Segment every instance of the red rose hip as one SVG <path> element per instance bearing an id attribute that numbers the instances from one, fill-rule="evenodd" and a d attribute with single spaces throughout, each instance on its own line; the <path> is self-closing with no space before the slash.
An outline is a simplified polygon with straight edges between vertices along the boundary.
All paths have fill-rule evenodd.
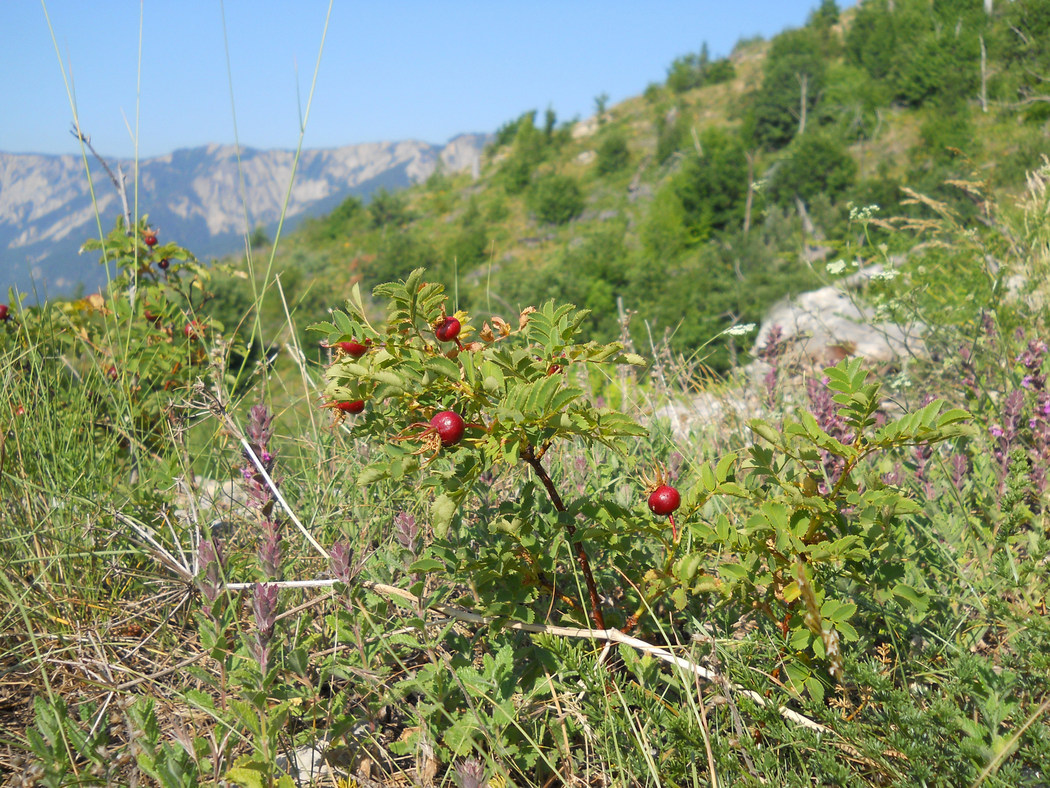
<path id="1" fill-rule="evenodd" d="M 669 516 L 678 509 L 681 503 L 681 498 L 677 489 L 669 485 L 660 485 L 649 495 L 648 502 L 648 506 L 653 513 L 659 516 Z"/>
<path id="2" fill-rule="evenodd" d="M 5 321 L 9 319 L 9 308 L 7 304 L 0 304 L 0 321 Z"/>
<path id="3" fill-rule="evenodd" d="M 446 447 L 454 445 L 460 441 L 465 431 L 465 422 L 455 411 L 443 411 L 436 414 L 430 421 L 430 425 L 440 437 L 442 445 Z"/>
<path id="4" fill-rule="evenodd" d="M 348 355 L 354 358 L 359 358 L 367 352 L 367 340 L 365 344 L 354 341 L 344 341 L 337 344 L 338 348 Z"/>
<path id="5" fill-rule="evenodd" d="M 460 333 L 461 325 L 460 321 L 454 317 L 447 317 L 435 327 L 435 335 L 438 340 L 445 342 L 455 341 Z"/>
<path id="6" fill-rule="evenodd" d="M 335 404 L 336 409 L 344 413 L 357 414 L 361 413 L 364 409 L 365 404 L 363 400 L 357 400 L 353 401 L 343 401 Z"/>

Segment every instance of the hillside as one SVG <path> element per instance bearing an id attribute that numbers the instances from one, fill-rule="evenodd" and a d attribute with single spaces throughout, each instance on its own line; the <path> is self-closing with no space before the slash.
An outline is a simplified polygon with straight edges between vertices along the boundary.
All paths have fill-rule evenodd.
<path id="1" fill-rule="evenodd" d="M 850 221 L 850 206 L 879 205 L 879 217 L 910 213 L 900 186 L 959 202 L 943 182 L 951 178 L 984 180 L 991 189 L 1016 189 L 1047 147 L 1048 130 L 1032 66 L 1047 55 L 1034 45 L 1044 14 L 1038 4 L 1007 3 L 991 17 L 976 3 L 945 4 L 932 14 L 918 4 L 867 3 L 841 16 L 826 2 L 803 29 L 788 31 L 770 42 L 741 42 L 727 59 L 711 61 L 705 51 L 676 58 L 662 83 L 587 120 L 561 123 L 550 113 L 526 112 L 497 131 L 478 178 L 445 172 L 376 205 L 350 199 L 327 218 L 310 222 L 278 251 L 278 265 L 297 281 L 325 281 L 325 296 L 360 280 L 366 288 L 422 266 L 456 293 L 462 308 L 484 315 L 557 296 L 592 310 L 591 326 L 605 339 L 619 335 L 620 308 L 635 314 L 636 330 L 658 339 L 668 333 L 675 348 L 689 354 L 734 322 L 758 322 L 775 300 L 818 284 L 839 240 L 861 233 Z M 298 294 L 305 319 L 320 318 L 330 299 Z M 704 351 L 712 365 L 724 369 L 732 352 L 724 337 Z M 904 45 L 901 56 L 886 62 L 888 48 Z M 982 73 L 981 41 L 987 53 Z"/>

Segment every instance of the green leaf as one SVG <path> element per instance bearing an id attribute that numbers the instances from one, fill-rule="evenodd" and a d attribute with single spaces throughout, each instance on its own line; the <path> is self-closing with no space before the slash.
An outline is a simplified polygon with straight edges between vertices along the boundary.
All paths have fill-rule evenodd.
<path id="1" fill-rule="evenodd" d="M 908 606 L 915 608 L 918 613 L 925 614 L 929 604 L 929 597 L 912 586 L 904 583 L 899 583 L 894 586 L 892 594 Z"/>
<path id="2" fill-rule="evenodd" d="M 350 297 L 347 300 L 347 304 L 353 308 L 357 313 L 359 315 L 363 317 L 365 314 L 365 310 L 360 290 L 360 282 L 356 282 L 352 285 Z"/>
<path id="3" fill-rule="evenodd" d="M 387 478 L 391 475 L 390 468 L 384 464 L 382 465 L 372 465 L 365 468 L 358 476 L 357 481 L 357 486 L 367 486 L 383 479 Z"/>
<path id="4" fill-rule="evenodd" d="M 678 586 L 671 592 L 670 597 L 675 606 L 676 610 L 681 611 L 687 607 L 688 603 L 688 596 L 685 589 L 681 586 Z"/>
<path id="5" fill-rule="evenodd" d="M 821 614 L 822 618 L 838 623 L 850 619 L 855 613 L 858 606 L 854 603 L 847 603 L 834 600 L 826 600 L 821 608 Z"/>
<path id="6" fill-rule="evenodd" d="M 718 484 L 715 474 L 711 467 L 708 463 L 703 463 L 700 468 L 700 472 L 701 482 L 704 488 L 708 492 L 713 492 L 716 488 Z"/>
<path id="7" fill-rule="evenodd" d="M 959 422 L 969 420 L 973 418 L 971 414 L 966 410 L 958 408 L 952 408 L 941 415 L 937 423 L 938 428 L 943 428 L 947 426 L 955 424 Z"/>
<path id="8" fill-rule="evenodd" d="M 732 580 L 741 581 L 747 580 L 751 575 L 750 569 L 736 563 L 727 562 L 720 565 L 718 570 L 720 574 Z"/>
<path id="9" fill-rule="evenodd" d="M 478 722 L 465 715 L 457 719 L 444 735 L 444 741 L 455 756 L 464 756 L 472 752 L 474 736 L 479 730 Z"/>
<path id="10" fill-rule="evenodd" d="M 804 686 L 814 700 L 819 704 L 823 703 L 825 691 L 823 683 L 815 676 L 811 676 L 804 680 Z"/>
<path id="11" fill-rule="evenodd" d="M 440 571 L 444 571 L 445 567 L 445 563 L 433 558 L 421 558 L 411 564 L 408 571 L 413 574 L 418 573 L 425 574 Z"/>
<path id="12" fill-rule="evenodd" d="M 749 428 L 757 435 L 775 446 L 780 446 L 782 442 L 782 436 L 778 431 L 763 421 L 758 419 L 754 419 L 748 422 Z"/>
<path id="13" fill-rule="evenodd" d="M 437 497 L 431 505 L 430 510 L 435 536 L 442 539 L 446 537 L 452 520 L 458 507 L 457 503 L 453 498 L 446 494 L 442 494 Z"/>
<path id="14" fill-rule="evenodd" d="M 297 648 L 292 650 L 287 654 L 286 663 L 290 670 L 300 676 L 305 677 L 308 675 L 310 668 L 310 661 L 309 654 L 305 648 Z"/>
<path id="15" fill-rule="evenodd" d="M 719 483 L 725 482 L 729 475 L 737 458 L 735 453 L 728 453 L 720 459 L 715 471 L 715 475 Z"/>
<path id="16" fill-rule="evenodd" d="M 326 336 L 330 336 L 338 333 L 338 330 L 334 324 L 327 322 L 321 322 L 312 324 L 307 327 L 308 331 L 324 334 Z"/>
<path id="17" fill-rule="evenodd" d="M 264 788 L 267 784 L 266 774 L 261 763 L 249 762 L 232 767 L 229 771 L 226 776 L 228 780 L 244 788 Z"/>
<path id="18" fill-rule="evenodd" d="M 789 643 L 791 649 L 797 651 L 802 651 L 808 648 L 813 635 L 808 629 L 802 628 L 797 628 L 792 631 Z"/>
<path id="19" fill-rule="evenodd" d="M 848 642 L 856 642 L 859 638 L 859 634 L 852 624 L 846 621 L 838 621 L 835 625 L 836 630 L 838 630 L 844 640 Z"/>
<path id="20" fill-rule="evenodd" d="M 424 365 L 425 369 L 443 376 L 451 380 L 459 381 L 461 377 L 461 368 L 456 362 L 444 356 L 430 356 L 425 360 Z"/>
<path id="21" fill-rule="evenodd" d="M 332 315 L 337 329 L 340 334 L 351 335 L 354 333 L 354 326 L 347 315 L 341 311 L 333 311 Z"/>

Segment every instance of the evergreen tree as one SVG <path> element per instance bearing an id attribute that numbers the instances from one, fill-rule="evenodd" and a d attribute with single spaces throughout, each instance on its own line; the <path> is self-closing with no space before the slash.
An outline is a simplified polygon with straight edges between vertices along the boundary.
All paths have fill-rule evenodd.
<path id="1" fill-rule="evenodd" d="M 692 156 L 675 181 L 675 191 L 684 211 L 691 237 L 695 240 L 707 239 L 713 231 L 742 226 L 747 188 L 747 161 L 745 151 L 738 137 L 715 129 L 709 129 L 699 136 L 704 156 Z"/>
<path id="2" fill-rule="evenodd" d="M 814 109 L 823 88 L 826 66 L 819 33 L 808 28 L 784 32 L 773 40 L 764 67 L 762 85 L 751 99 L 752 128 L 755 139 L 761 145 L 776 149 L 787 145 L 802 126 L 804 117 Z"/>

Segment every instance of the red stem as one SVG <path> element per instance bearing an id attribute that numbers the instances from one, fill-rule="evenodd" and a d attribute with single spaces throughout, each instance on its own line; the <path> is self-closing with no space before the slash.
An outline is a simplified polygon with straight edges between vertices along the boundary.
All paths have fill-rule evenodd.
<path id="1" fill-rule="evenodd" d="M 577 529 L 569 522 L 566 527 L 572 545 L 575 551 L 577 561 L 584 576 L 590 600 L 591 616 L 596 628 L 604 630 L 606 627 L 596 584 L 590 568 L 588 556 L 581 541 L 572 539 Z M 524 460 L 532 467 L 543 484 L 549 497 L 557 511 L 563 512 L 567 510 L 551 479 L 543 467 L 540 460 L 533 451 L 531 446 L 526 446 L 521 455 Z"/>

